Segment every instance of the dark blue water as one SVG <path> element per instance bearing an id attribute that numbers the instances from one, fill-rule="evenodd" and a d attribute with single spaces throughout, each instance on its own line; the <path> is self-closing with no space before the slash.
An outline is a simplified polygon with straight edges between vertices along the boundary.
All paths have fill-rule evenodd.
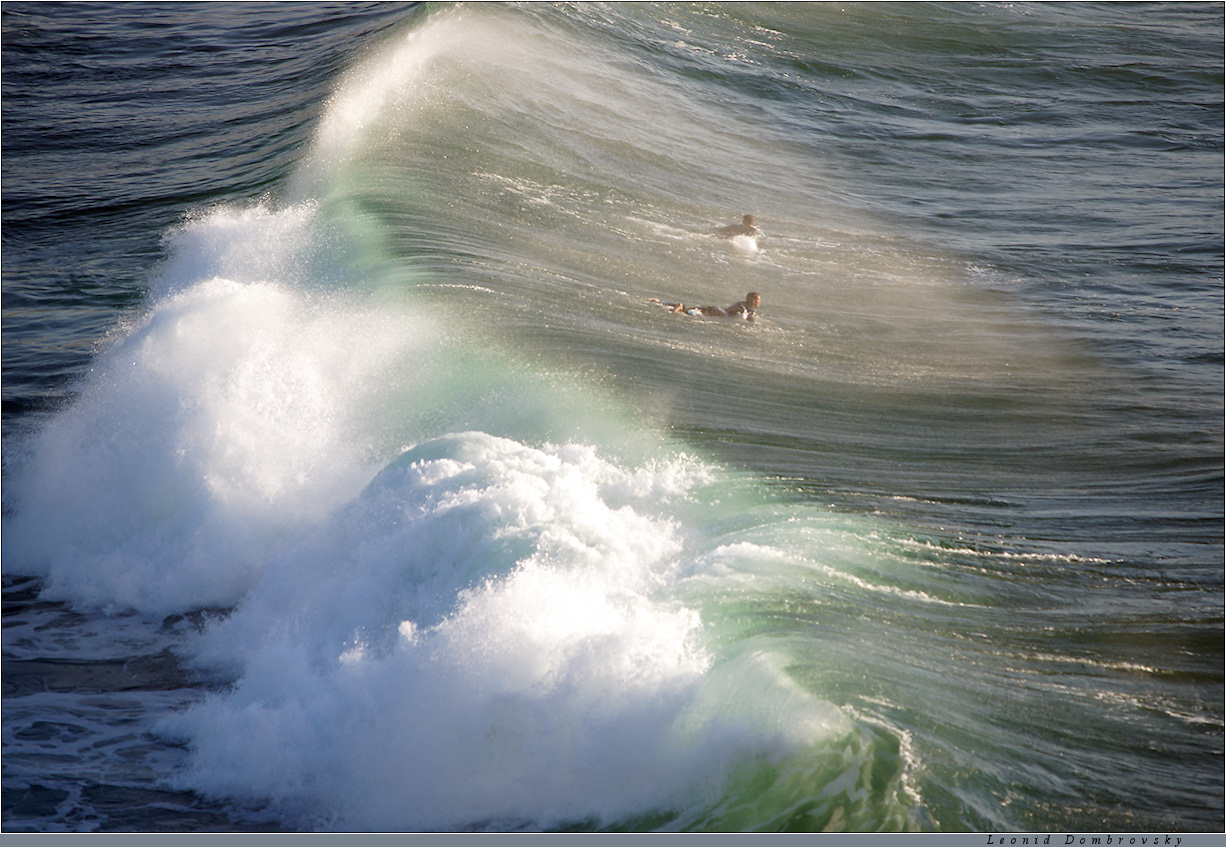
<path id="1" fill-rule="evenodd" d="M 669 830 L 1214 831 L 1223 827 L 1223 11 L 1219 4 L 645 4 L 641 5 L 4 4 L 3 19 L 4 830 Z M 754 323 L 673 315 L 648 300 L 727 306 L 753 289 L 764 298 Z M 763 235 L 726 241 L 713 231 L 754 213 Z"/>

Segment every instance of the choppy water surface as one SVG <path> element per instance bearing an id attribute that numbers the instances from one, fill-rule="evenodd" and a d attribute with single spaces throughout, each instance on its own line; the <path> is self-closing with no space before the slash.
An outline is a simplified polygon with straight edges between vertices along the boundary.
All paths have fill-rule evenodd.
<path id="1" fill-rule="evenodd" d="M 895 4 L 57 5 L 6 3 L 3 12 L 4 829 L 9 830 L 1216 830 L 1223 825 L 1222 7 L 1209 4 Z M 756 322 L 674 316 L 648 299 L 727 306 L 753 290 L 764 299 Z M 764 231 L 756 240 L 712 235 L 748 212 Z"/>

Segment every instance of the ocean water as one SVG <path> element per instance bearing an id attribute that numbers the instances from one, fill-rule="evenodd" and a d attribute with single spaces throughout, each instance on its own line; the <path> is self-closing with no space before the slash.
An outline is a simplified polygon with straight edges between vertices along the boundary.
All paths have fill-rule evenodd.
<path id="1" fill-rule="evenodd" d="M 3 5 L 3 827 L 6 832 L 239 830 L 1222 831 L 1223 809 L 1223 10 L 1221 4 L 7 4 Z M 726 306 L 754 290 L 764 299 L 755 322 L 672 315 L 649 300 Z M 712 233 L 750 213 L 763 234 L 728 240 Z"/>

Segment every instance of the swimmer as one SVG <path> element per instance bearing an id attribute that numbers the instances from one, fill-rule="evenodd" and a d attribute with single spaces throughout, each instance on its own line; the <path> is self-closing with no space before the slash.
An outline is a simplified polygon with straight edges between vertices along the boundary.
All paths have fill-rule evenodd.
<path id="1" fill-rule="evenodd" d="M 723 227 L 717 230 L 716 234 L 722 237 L 731 238 L 738 236 L 756 236 L 761 234 L 761 230 L 757 227 L 753 216 L 748 214 L 744 216 L 741 224 L 736 224 Z"/>
<path id="2" fill-rule="evenodd" d="M 668 308 L 671 312 L 694 316 L 739 318 L 749 321 L 755 321 L 756 311 L 761 305 L 761 296 L 755 292 L 749 292 L 744 300 L 724 308 L 711 306 L 687 307 L 681 303 L 663 303 L 657 298 L 653 298 L 649 301 Z"/>

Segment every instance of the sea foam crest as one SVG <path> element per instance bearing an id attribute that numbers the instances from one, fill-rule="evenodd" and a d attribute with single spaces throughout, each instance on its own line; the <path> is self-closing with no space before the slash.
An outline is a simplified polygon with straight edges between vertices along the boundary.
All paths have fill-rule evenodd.
<path id="1" fill-rule="evenodd" d="M 796 691 L 790 714 L 775 700 L 771 717 L 735 705 L 755 700 L 740 689 L 753 673 L 718 669 L 703 646 L 700 615 L 672 595 L 683 547 L 678 527 L 658 512 L 658 491 L 580 445 L 534 447 L 476 432 L 451 435 L 415 446 L 377 476 L 358 499 L 271 561 L 239 610 L 205 637 L 197 654 L 201 662 L 232 663 L 241 677 L 234 689 L 165 724 L 165 730 L 190 737 L 195 753 L 184 784 L 225 795 L 274 798 L 302 814 L 326 808 L 332 826 L 382 829 L 469 828 L 487 822 L 533 826 L 593 818 L 612 821 L 637 812 L 716 798 L 722 778 L 748 750 L 792 750 L 839 723 L 839 716 Z"/>
<path id="2" fill-rule="evenodd" d="M 237 602 L 282 534 L 327 513 L 358 493 L 372 475 L 370 420 L 378 417 L 390 374 L 404 386 L 429 334 L 428 323 L 381 303 L 288 284 L 283 280 L 317 228 L 311 210 L 295 207 L 284 211 L 217 209 L 176 233 L 176 251 L 149 309 L 98 357 L 74 404 L 51 420 L 17 460 L 14 511 L 5 524 L 5 553 L 46 579 L 47 596 L 84 605 L 138 610 L 155 614 Z"/>

